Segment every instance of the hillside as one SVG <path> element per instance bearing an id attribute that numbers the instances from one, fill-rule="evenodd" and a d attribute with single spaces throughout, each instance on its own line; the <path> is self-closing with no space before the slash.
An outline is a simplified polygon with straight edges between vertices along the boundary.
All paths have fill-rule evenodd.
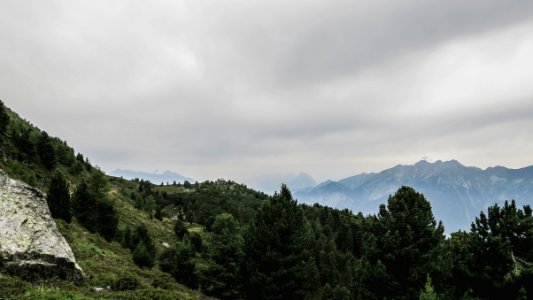
<path id="1" fill-rule="evenodd" d="M 399 165 L 378 173 L 362 174 L 346 178 L 335 182 L 331 181 L 325 182 L 309 190 L 303 191 L 296 194 L 297 198 L 306 203 L 318 203 L 339 208 L 347 208 L 355 212 L 376 213 L 380 203 L 384 203 L 391 194 L 403 185 L 413 187 L 425 195 L 430 202 L 436 217 L 444 222 L 447 232 L 451 233 L 460 229 L 468 230 L 475 216 L 495 203 L 502 203 L 506 200 L 515 200 L 520 204 L 533 204 L 533 166 L 517 169 L 510 169 L 503 167 L 492 167 L 484 170 L 474 167 L 467 167 L 455 160 L 443 162 L 439 161 L 432 163 L 423 160 L 411 166 Z"/>
<path id="2" fill-rule="evenodd" d="M 162 245 L 174 245 L 177 240 L 173 230 L 174 221 L 167 217 L 160 220 L 154 219 L 152 214 L 136 209 L 132 200 L 119 192 L 125 189 L 138 187 L 135 183 L 111 177 L 103 177 L 107 183 L 106 197 L 113 205 L 119 219 L 117 237 L 108 240 L 96 232 L 91 232 L 75 219 L 70 224 L 60 219 L 55 219 L 59 229 L 70 245 L 77 261 L 87 276 L 83 283 L 78 285 L 58 278 L 39 278 L 28 281 L 15 277 L 0 274 L 0 299 L 54 299 L 59 298 L 88 299 L 152 299 L 157 296 L 161 299 L 191 299 L 206 298 L 202 294 L 176 282 L 170 275 L 161 271 L 158 267 L 144 268 L 137 266 L 132 259 L 132 251 L 121 245 L 121 232 L 126 228 L 144 224 L 155 243 L 156 250 L 159 254 L 166 248 Z M 89 180 L 95 174 L 102 173 L 81 154 L 77 154 L 66 142 L 51 136 L 20 117 L 0 103 L 8 119 L 6 126 L 0 129 L 0 169 L 4 170 L 10 177 L 21 180 L 43 191 L 47 191 L 53 174 L 59 172 L 64 175 L 72 193 L 83 182 Z M 130 284 L 124 287 L 125 282 Z"/>

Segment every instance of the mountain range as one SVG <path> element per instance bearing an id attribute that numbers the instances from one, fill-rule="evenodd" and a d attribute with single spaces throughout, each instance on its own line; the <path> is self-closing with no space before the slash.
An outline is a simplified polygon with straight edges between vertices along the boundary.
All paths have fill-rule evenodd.
<path id="1" fill-rule="evenodd" d="M 259 191 L 272 195 L 273 194 L 280 189 L 280 183 L 286 184 L 291 190 L 296 191 L 308 189 L 313 187 L 317 185 L 317 182 L 308 174 L 304 172 L 298 172 L 300 173 L 284 174 L 270 174 L 257 176 L 249 179 L 245 181 L 248 186 Z"/>
<path id="2" fill-rule="evenodd" d="M 513 199 L 520 205 L 533 204 L 533 166 L 517 169 L 511 169 L 499 166 L 482 169 L 475 167 L 468 167 L 455 160 L 430 162 L 423 160 L 413 165 L 398 165 L 392 168 L 376 173 L 365 173 L 353 176 L 337 181 L 325 181 L 312 188 L 297 191 L 295 194 L 300 202 L 311 204 L 316 203 L 338 208 L 347 209 L 365 214 L 377 213 L 380 204 L 385 204 L 389 196 L 401 186 L 411 186 L 424 195 L 430 201 L 436 220 L 442 220 L 445 225 L 446 232 L 450 233 L 459 230 L 468 230 L 475 217 L 492 205 Z"/>
<path id="3" fill-rule="evenodd" d="M 166 171 L 162 173 L 156 173 L 128 170 L 117 169 L 109 173 L 111 176 L 120 177 L 125 178 L 123 179 L 131 180 L 136 178 L 146 180 L 156 184 L 165 183 L 172 183 L 175 181 L 178 183 L 182 183 L 186 181 L 195 182 L 195 180 L 193 179 L 171 171 Z"/>

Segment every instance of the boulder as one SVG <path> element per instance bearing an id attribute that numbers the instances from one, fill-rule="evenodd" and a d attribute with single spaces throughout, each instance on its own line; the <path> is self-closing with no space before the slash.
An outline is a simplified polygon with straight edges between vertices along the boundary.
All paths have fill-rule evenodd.
<path id="1" fill-rule="evenodd" d="M 76 262 L 74 255 L 69 245 L 58 229 L 48 207 L 46 200 L 40 191 L 22 182 L 10 179 L 6 173 L 0 170 L 0 272 L 24 277 L 37 278 L 43 278 L 51 276 L 57 276 L 78 281 L 84 278 L 83 271 Z"/>

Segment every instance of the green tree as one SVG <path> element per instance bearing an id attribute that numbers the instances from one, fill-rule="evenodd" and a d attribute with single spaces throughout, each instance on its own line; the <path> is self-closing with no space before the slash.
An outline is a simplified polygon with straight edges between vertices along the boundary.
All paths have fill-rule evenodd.
<path id="1" fill-rule="evenodd" d="M 0 99 L 0 139 L 1 139 L 5 136 L 7 132 L 7 128 L 10 121 L 9 114 L 8 116 L 7 110 L 3 102 Z"/>
<path id="2" fill-rule="evenodd" d="M 159 265 L 162 271 L 169 273 L 179 282 L 193 288 L 198 287 L 198 279 L 196 273 L 196 265 L 193 259 L 195 255 L 194 251 L 188 239 L 185 239 L 177 243 L 176 246 L 167 250 L 161 255 Z"/>
<path id="3" fill-rule="evenodd" d="M 223 299 L 238 299 L 242 292 L 242 282 L 239 271 L 244 255 L 243 249 L 244 241 L 240 231 L 239 224 L 231 214 L 224 213 L 216 216 L 213 224 L 211 227 L 212 234 L 207 252 L 207 267 L 201 271 L 201 280 L 202 290 L 207 294 Z"/>
<path id="4" fill-rule="evenodd" d="M 118 213 L 114 206 L 112 201 L 105 198 L 96 202 L 97 218 L 97 230 L 106 240 L 110 241 L 116 237 L 118 229 L 118 224 L 119 220 Z"/>
<path id="5" fill-rule="evenodd" d="M 174 227 L 174 231 L 179 240 L 183 239 L 184 236 L 188 235 L 188 231 L 185 225 L 182 221 L 178 219 L 175 224 Z"/>
<path id="6" fill-rule="evenodd" d="M 514 200 L 510 202 L 506 201 L 503 207 L 496 205 L 489 207 L 487 216 L 482 211 L 472 224 L 471 235 L 472 240 L 470 244 L 473 255 L 473 262 L 470 267 L 472 287 L 474 294 L 488 298 L 498 294 L 513 297 L 517 297 L 520 287 L 524 286 L 528 294 L 532 292 L 533 272 L 533 226 L 532 208 L 527 204 L 523 209 L 518 209 Z"/>
<path id="7" fill-rule="evenodd" d="M 52 217 L 62 219 L 69 223 L 71 222 L 72 215 L 71 214 L 71 207 L 69 190 L 67 181 L 61 172 L 57 171 L 53 175 L 50 182 L 46 198 Z"/>
<path id="8" fill-rule="evenodd" d="M 427 277 L 425 286 L 421 293 L 420 292 L 419 300 L 437 300 L 438 298 L 436 293 L 435 292 L 431 282 L 431 277 L 428 275 Z"/>
<path id="9" fill-rule="evenodd" d="M 367 217 L 366 224 L 367 235 L 365 241 L 362 265 L 357 277 L 358 285 L 364 289 L 365 298 L 374 299 L 390 298 L 401 299 L 414 299 L 419 297 L 420 290 L 424 287 L 427 274 L 440 278 L 443 266 L 439 266 L 441 245 L 444 240 L 442 223 L 437 224 L 433 216 L 430 204 L 423 195 L 418 193 L 410 187 L 401 187 L 393 196 L 389 197 L 387 206 L 381 204 L 378 216 Z"/>
<path id="10" fill-rule="evenodd" d="M 282 185 L 280 193 L 273 196 L 269 201 L 265 202 L 252 221 L 245 234 L 245 246 L 244 279 L 247 298 L 254 299 L 303 299 L 316 289 L 318 278 L 316 267 L 312 258 L 311 247 L 311 229 L 304 217 L 302 209 L 293 198 L 286 185 Z"/>
<path id="11" fill-rule="evenodd" d="M 132 255 L 134 263 L 141 267 L 153 267 L 154 263 L 154 258 L 149 252 L 144 242 L 139 242 L 133 251 Z"/>
<path id="12" fill-rule="evenodd" d="M 129 245 L 128 245 L 133 252 L 133 258 L 135 263 L 140 266 L 145 267 L 153 267 L 155 261 L 156 253 L 156 249 L 155 244 L 148 230 L 144 224 L 139 224 L 136 228 L 129 239 Z"/>
<path id="13" fill-rule="evenodd" d="M 33 161 L 36 154 L 35 151 L 35 146 L 31 138 L 30 134 L 31 130 L 29 129 L 22 129 L 22 130 L 16 139 L 16 145 L 19 151 L 22 153 L 23 159 L 30 161 Z"/>
<path id="14" fill-rule="evenodd" d="M 78 186 L 74 194 L 73 199 L 73 213 L 79 223 L 93 233 L 97 231 L 97 222 L 96 201 L 94 197 L 90 194 L 89 189 L 87 182 L 82 181 Z"/>
<path id="15" fill-rule="evenodd" d="M 156 208 L 154 216 L 157 220 L 162 220 L 163 218 L 162 210 L 160 206 L 156 206 Z"/>
<path id="16" fill-rule="evenodd" d="M 107 199 L 107 192 L 109 188 L 107 179 L 104 173 L 98 170 L 94 170 L 91 174 L 88 184 L 88 187 L 89 193 L 97 200 Z"/>
<path id="17" fill-rule="evenodd" d="M 196 232 L 192 232 L 190 236 L 190 240 L 191 244 L 196 252 L 202 253 L 204 250 L 202 236 Z"/>
<path id="18" fill-rule="evenodd" d="M 55 150 L 52 143 L 51 139 L 47 133 L 43 131 L 40 135 L 37 142 L 37 151 L 41 162 L 44 167 L 51 171 L 55 166 L 57 162 Z"/>

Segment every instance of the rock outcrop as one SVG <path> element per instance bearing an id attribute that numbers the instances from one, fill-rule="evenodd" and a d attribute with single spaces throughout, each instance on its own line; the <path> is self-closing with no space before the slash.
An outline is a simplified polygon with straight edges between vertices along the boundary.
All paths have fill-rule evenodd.
<path id="1" fill-rule="evenodd" d="M 76 262 L 74 255 L 68 243 L 58 230 L 55 222 L 51 216 L 46 200 L 40 191 L 22 182 L 11 179 L 0 169 L 0 273 L 7 273 L 27 277 L 39 277 L 58 276 L 62 278 L 77 280 L 83 280 L 83 272 Z"/>

